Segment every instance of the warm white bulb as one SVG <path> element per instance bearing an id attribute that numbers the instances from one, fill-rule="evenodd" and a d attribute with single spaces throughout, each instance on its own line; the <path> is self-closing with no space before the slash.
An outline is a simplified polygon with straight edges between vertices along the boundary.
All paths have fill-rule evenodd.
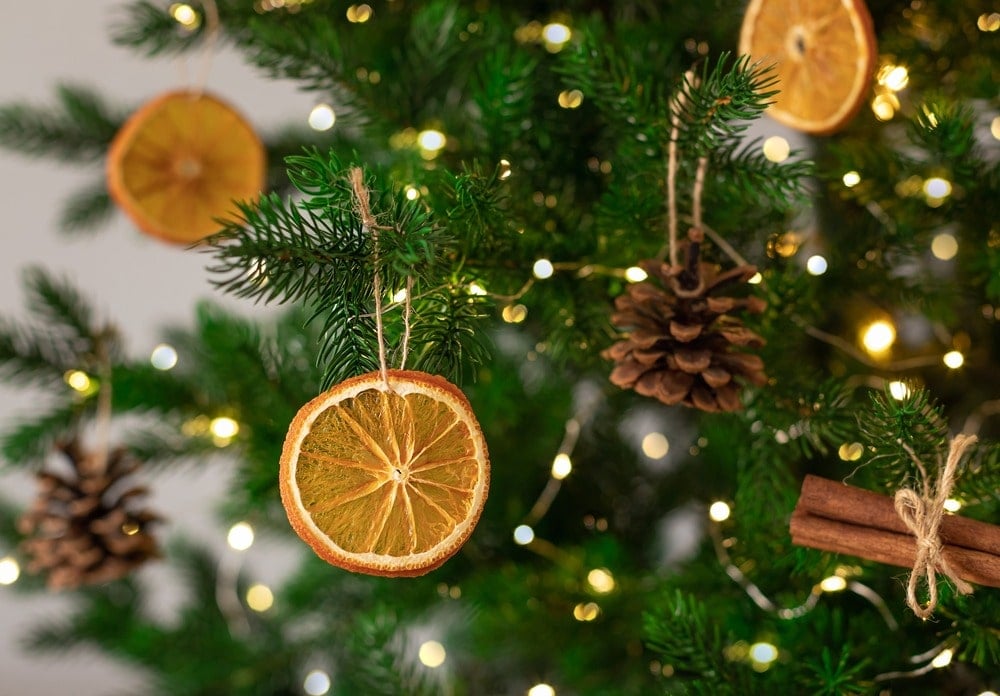
<path id="1" fill-rule="evenodd" d="M 787 159 L 790 154 L 790 146 L 787 140 L 780 136 L 771 136 L 764 141 L 762 148 L 765 158 L 772 162 L 779 163 Z"/>
<path id="2" fill-rule="evenodd" d="M 308 119 L 308 125 L 313 129 L 317 131 L 326 131 L 333 127 L 336 119 L 335 114 L 331 106 L 327 104 L 317 104 L 310 112 Z"/>
<path id="3" fill-rule="evenodd" d="M 522 524 L 515 528 L 513 535 L 515 542 L 520 545 L 525 545 L 529 544 L 534 540 L 535 536 L 533 529 L 530 526 Z"/>
<path id="4" fill-rule="evenodd" d="M 642 440 L 641 447 L 643 454 L 651 459 L 662 459 L 669 451 L 669 442 L 663 434 L 658 432 L 652 432 L 645 435 Z"/>
<path id="5" fill-rule="evenodd" d="M 561 480 L 567 477 L 572 472 L 572 462 L 570 456 L 564 453 L 558 453 L 554 459 L 551 468 L 551 475 L 554 479 Z"/>
<path id="6" fill-rule="evenodd" d="M 610 571 L 605 568 L 595 568 L 589 572 L 587 578 L 588 582 L 594 591 L 601 594 L 606 594 L 613 591 L 616 583 Z"/>
<path id="7" fill-rule="evenodd" d="M 553 687 L 546 683 L 538 683 L 531 687 L 527 692 L 527 696 L 555 696 L 556 693 Z"/>
<path id="8" fill-rule="evenodd" d="M 958 512 L 962 508 L 962 503 L 958 500 L 954 498 L 949 498 L 944 501 L 943 506 L 944 509 L 949 512 L 954 513 Z"/>
<path id="9" fill-rule="evenodd" d="M 849 188 L 853 187 L 860 183 L 861 179 L 859 172 L 853 170 L 848 172 L 843 175 L 842 180 L 845 186 Z"/>
<path id="10" fill-rule="evenodd" d="M 954 350 L 945 354 L 942 359 L 946 366 L 951 369 L 957 369 L 964 364 L 964 356 L 960 351 Z"/>
<path id="11" fill-rule="evenodd" d="M 322 696 L 329 692 L 331 685 L 331 681 L 328 674 L 321 670 L 313 670 L 306 675 L 303 684 L 303 690 L 310 696 Z"/>
<path id="12" fill-rule="evenodd" d="M 939 669 L 947 666 L 951 663 L 953 656 L 953 651 L 950 649 L 943 649 L 931 662 L 932 666 Z"/>
<path id="13" fill-rule="evenodd" d="M 239 431 L 239 425 L 234 419 L 227 417 L 216 417 L 210 423 L 209 428 L 213 436 L 221 440 L 231 439 L 237 435 Z"/>
<path id="14" fill-rule="evenodd" d="M 553 263 L 547 259 L 542 258 L 537 260 L 533 265 L 533 273 L 536 278 L 541 279 L 546 279 L 552 276 L 554 271 Z"/>
<path id="15" fill-rule="evenodd" d="M 435 152 L 440 150 L 446 145 L 446 138 L 444 134 L 439 131 L 432 129 L 428 129 L 419 133 L 417 137 L 417 142 L 420 148 L 426 151 Z"/>
<path id="16" fill-rule="evenodd" d="M 0 585 L 10 585 L 17 581 L 20 575 L 20 567 L 17 561 L 13 558 L 8 556 L 0 559 Z"/>
<path id="17" fill-rule="evenodd" d="M 821 581 L 820 586 L 823 591 L 828 592 L 835 592 L 845 590 L 847 583 L 844 577 L 833 575 L 835 576 L 830 576 Z"/>
<path id="18" fill-rule="evenodd" d="M 430 668 L 437 668 L 445 662 L 446 656 L 446 651 L 442 644 L 436 641 L 431 640 L 423 643 L 419 646 L 418 656 L 421 663 Z"/>
<path id="19" fill-rule="evenodd" d="M 730 517 L 731 509 L 729 505 L 722 501 L 717 501 L 712 503 L 709 509 L 709 515 L 712 520 L 717 522 L 721 522 L 726 520 Z"/>
<path id="20" fill-rule="evenodd" d="M 643 281 L 648 278 L 648 274 L 641 268 L 637 266 L 633 266 L 626 269 L 624 274 L 627 281 L 635 283 Z"/>
<path id="21" fill-rule="evenodd" d="M 959 247 L 956 239 L 953 235 L 946 233 L 937 234 L 932 240 L 931 247 L 931 253 L 935 258 L 946 261 L 952 259 L 957 255 Z"/>
<path id="22" fill-rule="evenodd" d="M 231 527 L 227 536 L 227 542 L 232 549 L 239 551 L 243 551 L 251 547 L 254 541 L 254 531 L 251 525 L 246 522 L 238 522 Z"/>
<path id="23" fill-rule="evenodd" d="M 820 255 L 813 255 L 806 261 L 806 269 L 811 275 L 818 276 L 823 274 L 827 271 L 828 263 L 824 257 Z"/>
<path id="24" fill-rule="evenodd" d="M 750 646 L 749 653 L 751 659 L 755 662 L 766 664 L 773 662 L 778 658 L 778 650 L 774 645 L 764 642 L 759 642 Z"/>
<path id="25" fill-rule="evenodd" d="M 570 28 L 560 23 L 551 23 L 544 26 L 542 30 L 542 36 L 545 42 L 553 45 L 560 46 L 570 40 L 572 34 Z"/>
<path id="26" fill-rule="evenodd" d="M 268 586 L 261 584 L 255 584 L 248 588 L 246 595 L 246 602 L 248 607 L 253 610 L 259 612 L 267 611 L 273 604 L 273 594 Z"/>
<path id="27" fill-rule="evenodd" d="M 940 199 L 944 198 L 950 195 L 952 190 L 952 186 L 950 182 L 940 177 L 932 177 L 925 180 L 923 187 L 924 192 L 929 198 Z"/>
<path id="28" fill-rule="evenodd" d="M 150 362 L 155 369 L 167 371 L 171 369 L 177 364 L 178 358 L 176 350 L 172 346 L 165 344 L 160 344 L 153 348 L 150 358 Z"/>
<path id="29" fill-rule="evenodd" d="M 895 328 L 892 324 L 884 320 L 879 320 L 872 323 L 865 328 L 862 338 L 862 342 L 866 350 L 870 353 L 877 354 L 885 352 L 891 347 L 895 340 L 896 335 Z"/>
<path id="30" fill-rule="evenodd" d="M 901 381 L 891 381 L 889 384 L 889 391 L 891 396 L 896 400 L 901 401 L 907 398 L 911 393 L 907 384 Z"/>

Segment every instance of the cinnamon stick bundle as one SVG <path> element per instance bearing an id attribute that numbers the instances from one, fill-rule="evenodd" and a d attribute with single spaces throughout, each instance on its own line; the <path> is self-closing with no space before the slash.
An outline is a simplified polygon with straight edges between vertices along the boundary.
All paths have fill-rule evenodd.
<path id="1" fill-rule="evenodd" d="M 791 519 L 790 529 L 793 543 L 822 550 L 853 555 L 866 559 L 902 567 L 913 567 L 917 549 L 915 537 L 897 515 L 892 498 L 809 474 L 804 480 L 800 497 Z M 959 577 L 980 585 L 1000 588 L 1000 527 L 958 516 L 947 515 L 942 519 L 939 533 L 945 559 Z"/>

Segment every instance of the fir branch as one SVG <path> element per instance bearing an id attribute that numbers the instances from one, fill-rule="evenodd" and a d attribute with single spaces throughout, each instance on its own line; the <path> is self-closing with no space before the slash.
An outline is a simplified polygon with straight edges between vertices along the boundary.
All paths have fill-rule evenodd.
<path id="1" fill-rule="evenodd" d="M 93 309 L 77 290 L 66 279 L 57 279 L 40 268 L 34 267 L 24 271 L 24 282 L 26 287 L 28 307 L 49 330 L 63 332 L 69 340 L 76 342 L 90 349 L 95 339 L 95 322 Z"/>
<path id="2" fill-rule="evenodd" d="M 806 190 L 803 184 L 815 172 L 812 163 L 795 158 L 799 152 L 792 152 L 788 161 L 779 164 L 766 158 L 760 145 L 760 139 L 756 138 L 746 143 L 735 141 L 724 143 L 711 152 L 709 171 L 712 177 L 712 185 L 707 187 L 714 199 L 721 199 L 726 208 L 747 208 L 761 205 L 761 198 L 765 198 L 781 210 L 791 210 L 796 203 L 800 203 L 806 198 Z"/>
<path id="3" fill-rule="evenodd" d="M 851 655 L 849 646 L 841 644 L 839 656 L 835 657 L 829 646 L 824 646 L 818 659 L 806 659 L 803 666 L 810 676 L 811 693 L 815 696 L 840 696 L 848 694 L 864 694 L 870 692 L 871 684 L 863 681 L 861 672 L 869 665 L 867 660 L 854 660 Z M 814 684 L 819 681 L 819 688 Z"/>
<path id="4" fill-rule="evenodd" d="M 110 218 L 115 209 L 103 178 L 74 194 L 64 203 L 59 220 L 59 225 L 62 231 L 71 233 L 84 232 L 90 232 Z"/>
<path id="5" fill-rule="evenodd" d="M 748 55 L 738 58 L 730 64 L 730 55 L 725 53 L 720 56 L 711 70 L 707 61 L 703 67 L 701 76 L 693 82 L 686 78 L 672 101 L 680 119 L 678 146 L 688 159 L 710 156 L 716 150 L 737 138 L 748 129 L 751 121 L 761 116 L 777 92 L 772 89 L 778 82 L 772 66 L 764 66 L 759 63 L 751 63 Z"/>
<path id="6" fill-rule="evenodd" d="M 947 444 L 948 428 L 939 406 L 932 402 L 927 390 L 909 384 L 903 399 L 897 399 L 886 390 L 872 392 L 870 408 L 859 419 L 859 426 L 869 448 L 874 453 L 868 458 L 869 464 L 878 464 L 877 477 L 880 483 L 893 491 L 914 476 L 914 465 L 910 455 L 902 445 L 908 446 L 916 457 L 935 472 L 939 459 Z"/>
<path id="7" fill-rule="evenodd" d="M 163 4 L 142 0 L 128 4 L 124 10 L 125 14 L 112 25 L 111 38 L 115 44 L 129 47 L 149 57 L 176 54 L 186 51 L 199 44 L 201 27 L 195 31 L 185 31 L 168 12 Z"/>
<path id="8" fill-rule="evenodd" d="M 65 162 L 91 162 L 103 158 L 124 117 L 105 104 L 96 93 L 80 86 L 60 85 L 57 89 L 57 107 L 36 107 L 25 104 L 10 104 L 0 108 L 0 145 L 14 151 L 36 157 L 46 156 Z"/>
<path id="9" fill-rule="evenodd" d="M 460 384 L 464 378 L 475 374 L 475 369 L 486 362 L 489 356 L 483 323 L 485 298 L 466 294 L 451 288 L 441 288 L 415 304 L 415 320 L 412 327 L 413 368 L 440 375 Z"/>
<path id="10" fill-rule="evenodd" d="M 53 344 L 50 336 L 33 327 L 22 327 L 7 321 L 0 320 L 0 375 L 14 383 L 22 385 L 34 384 L 44 386 L 53 386 L 61 382 L 64 374 L 71 362 L 68 353 L 60 343 Z"/>
<path id="11" fill-rule="evenodd" d="M 347 210 L 329 209 L 323 214 L 315 214 L 271 193 L 252 205 L 240 204 L 241 219 L 227 224 L 223 231 L 207 239 L 205 252 L 215 256 L 215 263 L 206 270 L 223 278 L 212 281 L 213 285 L 238 297 L 282 303 L 298 300 L 308 300 L 327 293 L 339 293 L 347 284 L 361 282 L 370 251 L 359 224 Z"/>
<path id="12" fill-rule="evenodd" d="M 677 677 L 688 680 L 702 680 L 715 686 L 717 694 L 734 694 L 747 693 L 746 680 L 723 655 L 725 642 L 718 622 L 710 620 L 707 607 L 694 596 L 676 592 L 660 597 L 653 611 L 643 614 L 643 636 L 648 647 L 662 656 L 663 663 L 671 665 Z"/>
<path id="13" fill-rule="evenodd" d="M 350 377 L 374 371 L 379 368 L 378 350 L 375 334 L 375 319 L 362 307 L 342 301 L 324 305 L 324 310 L 316 316 L 323 316 L 320 346 L 316 363 L 324 368 L 322 388 L 326 389 Z"/>
<path id="14" fill-rule="evenodd" d="M 433 684 L 431 672 L 418 666 L 415 661 L 402 659 L 404 654 L 413 654 L 402 633 L 403 627 L 399 618 L 391 608 L 380 603 L 365 611 L 359 612 L 347 635 L 346 647 L 343 661 L 352 667 L 340 675 L 337 693 L 346 696 L 353 694 L 371 694 L 375 696 L 396 696 L 403 694 L 418 696 L 430 696 L 441 693 L 440 685 Z"/>
<path id="15" fill-rule="evenodd" d="M 56 407 L 45 413 L 23 422 L 4 434 L 0 442 L 0 454 L 8 463 L 18 466 L 25 466 L 42 462 L 52 450 L 57 442 L 74 432 L 78 425 L 85 403 L 81 402 Z"/>

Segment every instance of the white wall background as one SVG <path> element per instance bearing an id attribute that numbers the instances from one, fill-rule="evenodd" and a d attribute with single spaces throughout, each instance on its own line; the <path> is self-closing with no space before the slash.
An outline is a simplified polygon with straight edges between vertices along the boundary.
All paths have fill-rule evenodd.
<path id="1" fill-rule="evenodd" d="M 0 150 L 0 316 L 25 318 L 20 272 L 28 265 L 39 265 L 72 279 L 108 318 L 115 320 L 123 330 L 131 355 L 146 356 L 158 341 L 158 329 L 168 324 L 191 324 L 193 306 L 199 298 L 214 296 L 203 270 L 204 256 L 165 245 L 137 233 L 119 213 L 112 224 L 92 235 L 64 236 L 57 231 L 58 212 L 69 194 L 99 175 L 99 170 L 82 171 L 50 161 L 30 160 Z M 4 0 L 0 5 L 0 104 L 26 100 L 38 105 L 53 104 L 57 82 L 89 85 L 122 106 L 136 105 L 159 93 L 184 85 L 184 66 L 175 58 L 148 61 L 110 43 L 108 27 L 122 14 L 119 0 Z M 73 694 L 79 696 L 143 692 L 141 674 L 107 661 L 95 650 L 45 658 L 24 652 L 18 640 L 31 625 L 65 615 L 70 603 L 66 597 L 26 595 L 0 585 L 0 696 Z M 225 545 L 225 530 L 212 512 L 227 483 L 227 465 L 222 457 L 206 466 L 183 466 L 149 481 L 153 492 L 148 506 L 168 518 L 162 537 L 181 533 L 232 555 Z M 313 102 L 311 96 L 296 92 L 291 85 L 266 82 L 225 51 L 215 57 L 206 87 L 232 102 L 261 132 L 306 117 Z M 164 563 L 143 570 L 140 577 L 156 587 L 158 612 L 166 616 L 181 597 L 179 586 Z M 33 411 L 38 403 L 33 395 L 0 385 L 0 433 Z M 286 559 L 299 549 L 274 549 L 260 543 L 247 552 L 245 560 L 252 576 L 267 582 L 282 563 L 274 563 L 276 556 Z M 0 471 L 0 495 L 26 503 L 36 492 L 30 476 Z M 14 550 L 0 547 L 0 558 Z M 185 72 L 197 74 L 198 62 Z"/>

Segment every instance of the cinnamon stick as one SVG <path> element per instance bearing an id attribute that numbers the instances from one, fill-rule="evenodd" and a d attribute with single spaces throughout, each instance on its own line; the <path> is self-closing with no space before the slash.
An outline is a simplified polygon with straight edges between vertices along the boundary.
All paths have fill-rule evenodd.
<path id="1" fill-rule="evenodd" d="M 900 567 L 912 568 L 916 559 L 916 541 L 911 533 L 898 533 L 826 518 L 798 510 L 791 517 L 791 533 L 793 543 L 830 552 L 841 553 Z M 980 585 L 1000 588 L 1000 556 L 958 546 L 945 545 L 941 553 L 958 577 Z"/>
<path id="2" fill-rule="evenodd" d="M 800 498 L 796 509 L 802 509 L 821 517 L 903 534 L 912 534 L 897 514 L 892 499 L 870 491 L 808 474 L 803 483 Z M 946 515 L 941 522 L 939 534 L 943 544 L 947 546 L 959 546 L 1000 556 L 1000 527 L 960 516 Z"/>
<path id="3" fill-rule="evenodd" d="M 903 567 L 912 567 L 916 557 L 916 539 L 898 516 L 891 498 L 841 483 L 814 476 L 806 476 L 801 495 L 791 520 L 792 543 L 833 552 L 848 554 L 875 561 Z M 962 517 L 949 515 L 943 518 L 939 532 L 945 558 L 959 577 L 984 586 L 1000 587 L 1000 527 Z"/>

